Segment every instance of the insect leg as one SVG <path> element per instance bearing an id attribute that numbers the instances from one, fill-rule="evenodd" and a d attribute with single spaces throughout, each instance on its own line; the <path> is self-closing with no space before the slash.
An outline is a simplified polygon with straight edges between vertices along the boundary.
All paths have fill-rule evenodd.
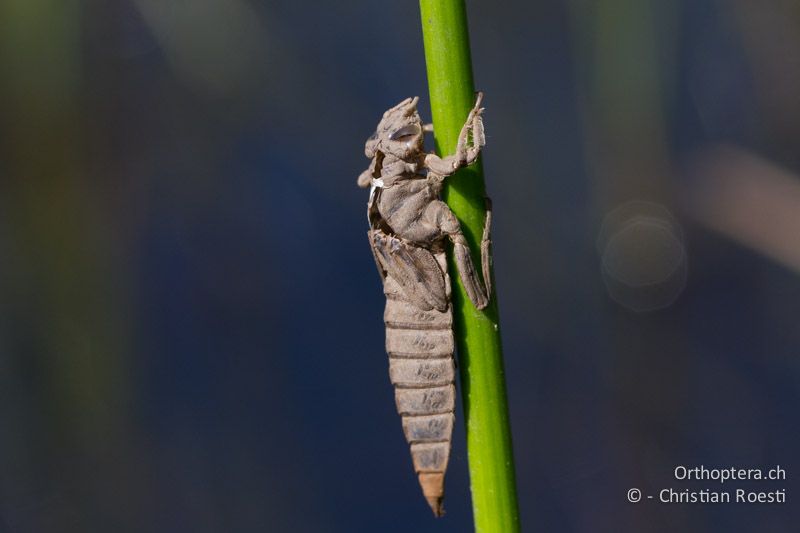
<path id="1" fill-rule="evenodd" d="M 460 133 L 457 146 L 456 157 L 461 161 L 463 165 L 471 165 L 477 158 L 481 149 L 485 144 L 485 136 L 482 118 L 482 114 L 484 110 L 481 106 L 483 97 L 483 93 L 479 92 L 474 106 L 469 113 L 464 125 Z M 469 136 L 471 132 L 471 144 Z"/>
<path id="2" fill-rule="evenodd" d="M 492 292 L 491 269 L 492 256 L 491 253 L 491 240 L 490 235 L 492 211 L 492 206 L 491 199 L 487 197 L 485 199 L 486 211 L 485 220 L 481 244 L 481 253 L 482 273 L 488 299 L 491 299 Z"/>
<path id="3" fill-rule="evenodd" d="M 437 200 L 428 205 L 425 212 L 426 218 L 435 220 L 442 234 L 448 236 L 453 243 L 457 268 L 461 279 L 468 296 L 476 308 L 480 310 L 486 307 L 488 303 L 487 291 L 473 263 L 467 242 L 460 227 L 458 220 L 454 214 L 444 202 Z"/>
<path id="4" fill-rule="evenodd" d="M 463 166 L 468 166 L 475 162 L 482 148 L 485 144 L 485 136 L 482 115 L 484 108 L 480 107 L 483 95 L 479 92 L 476 103 L 468 115 L 459 135 L 455 153 L 442 158 L 433 153 L 425 155 L 424 164 L 429 170 L 447 177 Z"/>
<path id="5" fill-rule="evenodd" d="M 357 180 L 357 185 L 361 188 L 365 188 L 369 187 L 373 178 L 373 170 L 370 168 L 360 174 Z"/>

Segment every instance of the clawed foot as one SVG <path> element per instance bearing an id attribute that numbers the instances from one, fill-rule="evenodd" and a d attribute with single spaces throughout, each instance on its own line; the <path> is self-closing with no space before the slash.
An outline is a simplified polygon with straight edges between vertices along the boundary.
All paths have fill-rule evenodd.
<path id="1" fill-rule="evenodd" d="M 474 106 L 468 115 L 465 126 L 465 128 L 468 124 L 472 134 L 472 145 L 481 147 L 485 145 L 485 137 L 482 118 L 482 114 L 486 108 L 481 107 L 483 96 L 483 92 L 478 92 L 475 105 Z"/>
<path id="2" fill-rule="evenodd" d="M 457 148 L 457 156 L 468 164 L 470 164 L 476 160 L 481 148 L 485 145 L 485 136 L 482 115 L 485 108 L 481 107 L 483 96 L 483 92 L 478 92 L 475 105 L 469 113 L 459 136 Z"/>

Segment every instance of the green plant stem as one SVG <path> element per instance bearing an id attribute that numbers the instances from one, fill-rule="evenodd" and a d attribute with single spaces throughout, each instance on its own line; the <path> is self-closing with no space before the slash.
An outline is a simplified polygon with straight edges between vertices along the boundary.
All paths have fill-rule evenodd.
<path id="1" fill-rule="evenodd" d="M 492 296 L 489 306 L 483 311 L 476 310 L 468 298 L 458 275 L 451 252 L 449 259 L 450 278 L 455 280 L 454 301 L 456 343 L 458 348 L 462 395 L 464 407 L 475 531 L 481 533 L 518 532 L 519 524 L 511 435 L 509 423 L 496 296 Z M 454 153 L 460 130 L 475 100 L 466 13 L 463 0 L 420 0 L 420 4 L 429 89 L 437 150 L 440 155 Z M 479 162 L 447 179 L 443 193 L 444 199 L 458 218 L 469 244 L 475 264 L 480 265 L 479 245 L 485 217 L 485 188 L 481 166 Z"/>

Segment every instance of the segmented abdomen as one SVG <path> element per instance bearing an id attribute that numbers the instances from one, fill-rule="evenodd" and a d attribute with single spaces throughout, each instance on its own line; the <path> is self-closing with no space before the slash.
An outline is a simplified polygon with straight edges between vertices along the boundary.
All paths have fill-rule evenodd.
<path id="1" fill-rule="evenodd" d="M 444 491 L 444 476 L 449 458 L 454 420 L 455 394 L 454 340 L 452 330 L 452 313 L 450 304 L 444 313 L 435 309 L 426 311 L 420 309 L 408 301 L 396 281 L 388 275 L 384 281 L 384 290 L 387 299 L 384 316 L 386 328 L 386 349 L 389 356 L 389 375 L 395 390 L 396 403 L 406 438 L 409 443 L 413 462 L 424 495 L 436 516 L 441 516 Z M 448 301 L 450 300 L 450 287 L 444 252 L 434 255 L 444 274 Z"/>

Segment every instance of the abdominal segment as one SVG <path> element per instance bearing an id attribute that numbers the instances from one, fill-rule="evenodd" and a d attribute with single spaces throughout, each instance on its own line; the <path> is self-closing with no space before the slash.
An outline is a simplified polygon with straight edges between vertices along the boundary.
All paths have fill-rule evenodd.
<path id="1" fill-rule="evenodd" d="M 395 390 L 396 407 L 401 416 L 403 430 L 410 447 L 413 464 L 425 497 L 435 514 L 439 516 L 443 513 L 444 477 L 449 458 L 454 420 L 455 390 L 454 340 L 452 330 L 452 313 L 450 304 L 445 311 L 419 309 L 404 296 L 402 287 L 388 275 L 383 282 L 387 301 L 384 316 L 386 327 L 386 347 L 389 358 L 389 375 Z M 448 301 L 450 296 L 450 286 L 443 252 L 434 256 L 444 272 Z"/>

